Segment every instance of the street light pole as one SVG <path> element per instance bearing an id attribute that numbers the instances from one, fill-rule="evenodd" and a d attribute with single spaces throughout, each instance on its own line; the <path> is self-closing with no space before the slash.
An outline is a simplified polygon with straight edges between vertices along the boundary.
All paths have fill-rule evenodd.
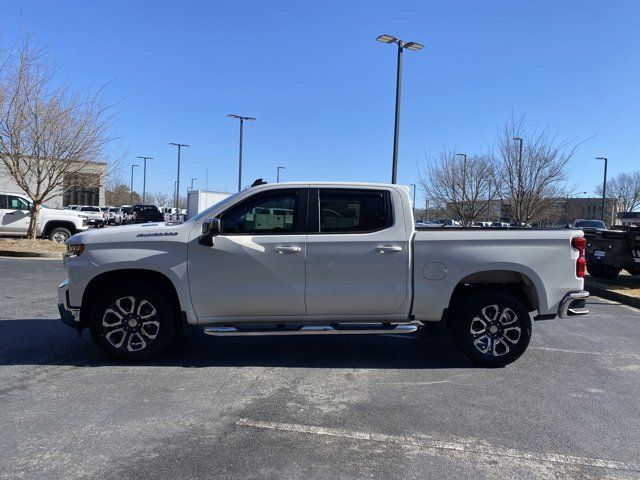
<path id="1" fill-rule="evenodd" d="M 461 209 L 462 217 L 461 219 L 464 226 L 465 220 L 464 207 L 465 203 L 466 193 L 466 168 L 467 156 L 466 154 L 462 154 L 458 153 L 460 154 L 456 154 L 456 156 L 462 156 L 463 158 L 463 167 L 462 190 L 462 196 Z"/>
<path id="2" fill-rule="evenodd" d="M 136 164 L 132 164 L 131 167 L 131 172 L 130 191 L 130 204 L 133 205 L 133 183 L 134 167 L 138 167 L 140 165 Z"/>
<path id="3" fill-rule="evenodd" d="M 144 160 L 143 175 L 143 188 L 142 201 L 143 205 L 145 203 L 146 193 L 146 164 L 147 160 L 153 159 L 155 157 L 140 156 L 136 157 Z"/>
<path id="4" fill-rule="evenodd" d="M 177 143 L 173 143 L 173 142 L 168 145 L 173 145 L 178 147 L 177 170 L 177 175 L 175 193 L 174 204 L 174 208 L 178 208 L 179 197 L 180 175 L 180 171 L 181 149 L 183 147 L 189 147 L 190 145 Z"/>
<path id="5" fill-rule="evenodd" d="M 389 44 L 393 43 L 397 44 L 398 49 L 397 54 L 396 91 L 395 108 L 394 139 L 393 150 L 392 173 L 392 178 L 391 183 L 397 184 L 397 173 L 399 134 L 400 114 L 401 89 L 402 71 L 402 55 L 405 48 L 415 51 L 421 50 L 424 46 L 415 42 L 406 42 L 389 35 L 384 34 L 377 37 L 378 41 Z"/>
<path id="6" fill-rule="evenodd" d="M 280 177 L 280 170 L 282 169 L 286 169 L 286 167 L 278 166 L 277 169 L 277 183 L 279 183 Z"/>
<path id="7" fill-rule="evenodd" d="M 410 184 L 411 187 L 413 187 L 412 206 L 412 211 L 415 217 L 416 202 L 416 184 Z M 414 217 L 414 221 L 415 219 Z"/>
<path id="8" fill-rule="evenodd" d="M 602 205 L 601 220 L 604 221 L 605 217 L 605 205 L 606 191 L 607 173 L 607 169 L 608 159 L 605 157 L 598 157 L 595 159 L 600 160 L 604 160 L 604 173 L 603 186 L 602 201 Z"/>
<path id="9" fill-rule="evenodd" d="M 519 137 L 514 137 L 513 140 L 519 142 L 518 168 L 518 175 L 517 179 L 518 183 L 517 187 L 518 191 L 517 196 L 517 206 L 516 211 L 517 219 L 518 223 L 521 223 L 521 206 L 523 194 L 522 187 L 522 162 L 523 158 L 522 154 L 523 150 L 523 139 Z"/>
<path id="10" fill-rule="evenodd" d="M 231 118 L 240 119 L 240 127 L 239 150 L 239 162 L 238 185 L 238 193 L 241 189 L 242 181 L 242 162 L 243 140 L 243 124 L 245 120 L 250 121 L 254 121 L 257 119 L 253 117 L 242 116 L 233 114 L 228 114 L 227 117 Z"/>

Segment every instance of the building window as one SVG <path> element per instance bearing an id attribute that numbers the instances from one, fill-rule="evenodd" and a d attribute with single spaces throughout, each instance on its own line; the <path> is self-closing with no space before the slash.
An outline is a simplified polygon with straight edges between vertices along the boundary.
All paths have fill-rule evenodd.
<path id="1" fill-rule="evenodd" d="M 63 199 L 63 206 L 74 205 L 82 205 L 99 206 L 99 196 L 100 174 L 69 174 L 65 176 L 63 187 L 64 192 Z"/>

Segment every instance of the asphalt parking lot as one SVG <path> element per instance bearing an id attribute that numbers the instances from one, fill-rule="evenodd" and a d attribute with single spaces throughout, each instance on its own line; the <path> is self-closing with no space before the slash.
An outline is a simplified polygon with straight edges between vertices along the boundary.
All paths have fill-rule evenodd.
<path id="1" fill-rule="evenodd" d="M 531 347 L 519 361 L 503 369 L 479 369 L 468 364 L 446 337 L 431 338 L 402 336 L 211 338 L 196 331 L 164 360 L 142 366 L 117 366 L 101 356 L 86 333 L 80 338 L 57 319 L 56 286 L 66 276 L 59 260 L 0 259 L 0 478 L 128 479 L 225 478 L 396 478 L 400 479 L 451 478 L 640 478 L 640 311 L 595 298 L 589 302 L 590 316 L 535 323 Z"/>

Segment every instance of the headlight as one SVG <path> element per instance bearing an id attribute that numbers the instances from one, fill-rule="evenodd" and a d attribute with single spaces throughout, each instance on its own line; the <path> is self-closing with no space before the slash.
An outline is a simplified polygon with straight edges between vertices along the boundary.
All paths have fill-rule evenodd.
<path id="1" fill-rule="evenodd" d="M 78 256 L 82 254 L 84 250 L 84 244 L 67 244 L 67 249 L 66 256 Z"/>

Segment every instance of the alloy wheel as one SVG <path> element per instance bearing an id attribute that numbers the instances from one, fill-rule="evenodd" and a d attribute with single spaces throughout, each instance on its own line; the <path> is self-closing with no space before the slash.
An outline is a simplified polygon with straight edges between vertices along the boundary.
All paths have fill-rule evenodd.
<path id="1" fill-rule="evenodd" d="M 105 339 L 116 349 L 131 352 L 137 352 L 145 349 L 157 338 L 160 328 L 160 323 L 157 316 L 157 310 L 148 299 L 132 296 L 125 296 L 118 299 L 105 310 L 102 319 L 102 325 Z"/>
<path id="2" fill-rule="evenodd" d="M 476 349 L 483 354 L 497 357 L 505 355 L 511 351 L 512 347 L 518 344 L 521 334 L 520 322 L 515 312 L 509 307 L 494 304 L 483 307 L 479 313 L 472 320 L 470 326 L 470 332 L 474 339 L 473 344 Z"/>

